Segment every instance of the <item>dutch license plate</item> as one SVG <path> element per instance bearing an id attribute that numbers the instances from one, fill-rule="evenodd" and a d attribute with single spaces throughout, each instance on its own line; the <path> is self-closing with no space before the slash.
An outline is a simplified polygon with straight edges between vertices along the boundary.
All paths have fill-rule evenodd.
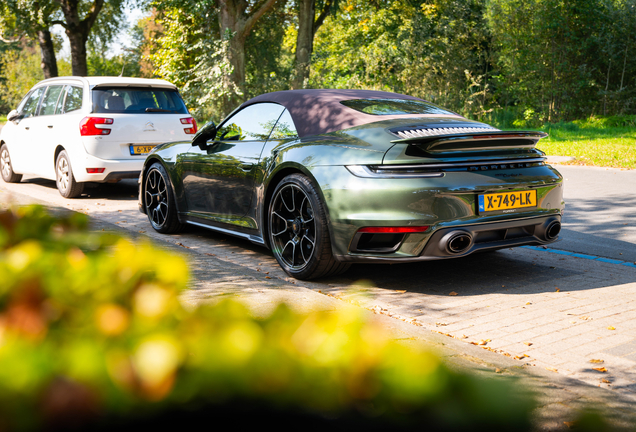
<path id="1" fill-rule="evenodd" d="M 530 191 L 522 191 L 486 194 L 478 196 L 479 206 L 479 212 L 481 213 L 495 211 L 504 211 L 527 207 L 535 207 L 537 204 L 537 190 L 532 190 Z"/>
<path id="2" fill-rule="evenodd" d="M 130 154 L 133 155 L 145 155 L 151 152 L 155 145 L 130 145 Z"/>

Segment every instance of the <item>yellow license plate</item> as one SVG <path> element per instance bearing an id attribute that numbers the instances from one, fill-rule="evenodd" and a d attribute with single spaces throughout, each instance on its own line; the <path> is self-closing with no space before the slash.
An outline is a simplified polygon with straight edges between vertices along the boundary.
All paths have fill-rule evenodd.
<path id="1" fill-rule="evenodd" d="M 514 209 L 537 206 L 537 190 L 532 190 L 530 191 L 521 191 L 500 193 L 486 194 L 478 196 L 479 208 L 479 212 L 482 213 L 494 211 L 501 211 L 505 212 L 508 210 L 514 211 Z"/>
<path id="2" fill-rule="evenodd" d="M 133 155 L 144 155 L 150 153 L 155 146 L 153 145 L 131 145 L 130 148 L 130 154 Z"/>

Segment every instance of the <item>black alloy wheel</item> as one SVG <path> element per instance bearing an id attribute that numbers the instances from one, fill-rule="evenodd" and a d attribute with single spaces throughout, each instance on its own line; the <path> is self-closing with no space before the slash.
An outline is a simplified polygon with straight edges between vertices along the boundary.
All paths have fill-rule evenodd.
<path id="1" fill-rule="evenodd" d="M 270 203 L 268 215 L 269 227 L 269 243 L 278 262 L 286 273 L 293 277 L 300 279 L 310 279 L 332 275 L 340 273 L 349 268 L 349 264 L 337 262 L 333 257 L 326 218 L 326 213 L 315 188 L 306 176 L 299 174 L 293 174 L 286 177 L 277 185 Z"/>
<path id="2" fill-rule="evenodd" d="M 6 144 L 3 144 L 0 149 L 0 170 L 3 180 L 8 183 L 15 183 L 20 182 L 22 178 L 22 174 L 15 174 L 12 168 L 11 160 L 9 152 Z"/>
<path id="3" fill-rule="evenodd" d="M 145 175 L 144 192 L 143 196 L 146 213 L 153 228 L 160 233 L 175 233 L 181 230 L 184 226 L 179 221 L 176 212 L 176 208 L 172 194 L 167 173 L 164 167 L 159 163 L 154 163 Z"/>
<path id="4" fill-rule="evenodd" d="M 58 154 L 55 165 L 56 177 L 56 183 L 58 190 L 63 197 L 68 198 L 75 198 L 80 196 L 83 192 L 85 183 L 80 183 L 75 180 L 72 169 L 69 157 L 65 149 Z"/>

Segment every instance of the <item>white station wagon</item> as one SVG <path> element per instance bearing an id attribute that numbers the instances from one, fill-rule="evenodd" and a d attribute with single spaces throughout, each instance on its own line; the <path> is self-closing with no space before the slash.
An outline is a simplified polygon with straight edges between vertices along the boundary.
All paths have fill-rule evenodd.
<path id="1" fill-rule="evenodd" d="M 80 196 L 86 182 L 115 182 L 125 178 L 138 178 L 146 155 L 159 143 L 188 140 L 197 132 L 197 124 L 190 115 L 176 87 L 165 80 L 117 77 L 59 77 L 41 81 L 30 90 L 20 103 L 17 109 L 8 114 L 6 125 L 0 131 L 0 171 L 5 182 L 20 182 L 24 173 L 56 181 L 58 189 L 62 196 L 69 198 Z"/>

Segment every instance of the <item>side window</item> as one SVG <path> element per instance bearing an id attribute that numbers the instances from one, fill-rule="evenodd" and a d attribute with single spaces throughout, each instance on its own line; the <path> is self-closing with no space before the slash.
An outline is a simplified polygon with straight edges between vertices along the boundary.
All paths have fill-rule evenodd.
<path id="1" fill-rule="evenodd" d="M 293 139 L 298 137 L 298 135 L 291 115 L 287 109 L 285 109 L 278 120 L 270 136 L 270 139 L 275 139 L 279 140 L 286 139 Z"/>
<path id="2" fill-rule="evenodd" d="M 281 105 L 270 103 L 258 103 L 260 104 L 251 105 L 238 112 L 222 124 L 217 133 L 217 140 L 262 141 L 267 140 L 277 121 L 284 109 Z"/>
<path id="3" fill-rule="evenodd" d="M 71 86 L 66 86 L 67 91 L 63 111 L 64 113 L 68 113 L 72 111 L 78 110 L 82 108 L 83 96 L 83 90 L 81 87 Z"/>
<path id="4" fill-rule="evenodd" d="M 21 114 L 22 118 L 26 118 L 33 117 L 36 113 L 41 96 L 45 89 L 43 88 L 39 88 L 34 91 L 31 94 L 24 105 L 23 109 L 20 114 Z"/>
<path id="5" fill-rule="evenodd" d="M 63 86 L 49 86 L 46 90 L 43 97 L 39 113 L 40 116 L 49 115 L 55 114 L 55 110 L 57 105 L 58 100 L 63 89 Z"/>

